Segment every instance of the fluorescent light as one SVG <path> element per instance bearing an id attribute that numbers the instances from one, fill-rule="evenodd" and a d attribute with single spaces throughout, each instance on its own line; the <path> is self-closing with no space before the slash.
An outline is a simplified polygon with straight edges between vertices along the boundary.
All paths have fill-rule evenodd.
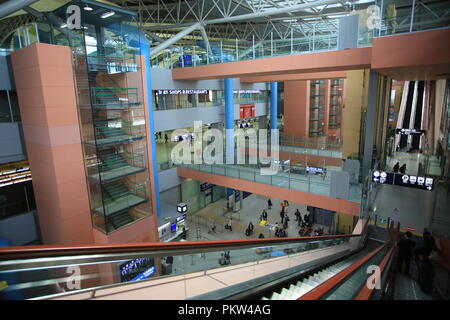
<path id="1" fill-rule="evenodd" d="M 59 27 L 62 28 L 66 28 L 67 26 L 67 24 L 63 24 Z"/>
<path id="2" fill-rule="evenodd" d="M 105 13 L 101 15 L 101 19 L 102 18 L 104 19 L 109 17 L 115 14 L 115 12 L 111 11 L 106 13 Z"/>
<path id="3" fill-rule="evenodd" d="M 84 8 L 84 10 L 88 11 L 92 11 L 93 9 L 93 8 L 88 6 L 87 4 Z"/>

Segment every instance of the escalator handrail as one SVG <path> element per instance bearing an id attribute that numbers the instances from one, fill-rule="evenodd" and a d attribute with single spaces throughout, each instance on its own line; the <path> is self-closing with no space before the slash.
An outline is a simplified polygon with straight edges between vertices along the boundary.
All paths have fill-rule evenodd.
<path id="1" fill-rule="evenodd" d="M 377 281 L 381 281 L 381 278 L 385 270 L 388 263 L 393 256 L 394 253 L 396 249 L 396 245 L 393 245 L 389 250 L 378 267 L 379 267 L 380 271 L 380 279 Z M 374 288 L 369 288 L 368 286 L 364 286 L 355 298 L 355 300 L 370 300 L 371 297 L 374 291 Z"/>
<path id="2" fill-rule="evenodd" d="M 344 281 L 354 272 L 358 269 L 365 263 L 382 250 L 387 244 L 383 244 L 365 256 L 342 271 L 338 273 L 323 283 L 313 289 L 304 295 L 298 298 L 297 300 L 316 300 L 320 299 L 333 289 Z"/>
<path id="3" fill-rule="evenodd" d="M 67 256 L 89 255 L 102 254 L 141 253 L 149 252 L 156 253 L 160 252 L 164 255 L 169 255 L 175 251 L 191 251 L 203 249 L 209 249 L 226 250 L 251 247 L 260 247 L 290 243 L 307 242 L 317 240 L 327 240 L 358 237 L 363 234 L 346 234 L 344 235 L 331 235 L 308 237 L 275 238 L 259 239 L 225 240 L 202 241 L 164 242 L 116 244 L 97 244 L 75 245 L 47 245 L 4 247 L 0 247 L 0 261 L 21 259 L 44 258 Z"/>
<path id="4" fill-rule="evenodd" d="M 378 267 L 380 271 L 380 279 L 377 281 L 381 281 L 381 278 L 390 260 L 392 259 L 397 248 L 397 244 L 399 240 L 400 232 L 400 224 L 401 223 L 397 222 L 397 226 L 394 230 L 394 223 L 392 221 L 390 231 L 390 241 L 387 245 L 391 246 L 390 247 L 389 251 L 388 251 Z M 369 300 L 374 292 L 373 287 L 372 289 L 367 286 L 364 286 L 355 298 L 355 300 Z"/>

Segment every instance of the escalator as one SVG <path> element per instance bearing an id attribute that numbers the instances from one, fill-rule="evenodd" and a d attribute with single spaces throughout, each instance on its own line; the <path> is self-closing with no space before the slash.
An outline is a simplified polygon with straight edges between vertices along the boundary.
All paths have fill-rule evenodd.
<path id="1" fill-rule="evenodd" d="M 424 103 L 425 83 L 424 81 L 410 81 L 408 85 L 407 92 L 406 101 L 404 109 L 404 113 L 399 128 L 408 129 L 422 129 L 422 123 Z M 401 135 L 399 145 L 402 150 L 407 149 L 408 151 L 419 150 L 421 137 L 420 135 Z"/>
<path id="2" fill-rule="evenodd" d="M 371 240 L 369 239 L 362 250 L 336 263 L 326 267 L 304 278 L 297 281 L 295 279 L 288 287 L 286 286 L 278 291 L 273 293 L 269 298 L 263 297 L 262 300 L 294 300 L 298 299 L 315 288 L 329 280 L 355 263 L 369 254 L 378 247 L 382 245 L 382 243 L 375 240 Z M 342 300 L 347 300 L 346 298 L 342 299 L 338 295 L 342 290 L 337 294 L 331 295 L 331 299 L 336 298 Z M 357 280 L 353 279 L 350 285 L 358 285 Z M 356 290 L 352 291 L 356 293 Z"/>
<path id="3" fill-rule="evenodd" d="M 410 122 L 412 113 L 414 96 L 415 92 L 414 87 L 415 89 L 415 81 L 410 81 L 409 84 L 407 99 L 404 113 L 403 122 L 400 128 L 410 128 Z M 400 140 L 400 148 L 403 149 L 407 147 L 408 140 L 408 136 L 406 135 L 401 135 Z"/>
<path id="4" fill-rule="evenodd" d="M 165 299 L 213 300 L 278 299 L 303 299 L 333 281 L 327 295 L 319 297 L 329 299 L 352 299 L 367 278 L 366 264 L 378 264 L 386 257 L 387 246 L 376 240 L 368 239 L 367 219 L 360 234 L 294 238 L 283 238 L 190 242 L 118 244 L 63 246 L 45 246 L 0 248 L 0 281 L 14 278 L 0 294 L 4 300 L 18 292 L 25 299 L 53 300 L 58 299 Z M 126 269 L 143 270 L 142 264 L 133 269 L 133 262 L 143 260 L 154 261 L 154 265 L 144 266 L 148 269 L 138 276 L 133 274 L 133 281 L 127 281 Z M 79 287 L 69 287 L 65 284 L 74 282 L 67 269 L 79 267 Z M 225 252 L 228 257 L 226 263 L 221 263 L 220 258 Z M 171 256 L 170 269 L 167 264 Z M 334 281 L 341 276 L 340 282 Z"/>
<path id="5" fill-rule="evenodd" d="M 423 105 L 423 99 L 424 95 L 425 83 L 424 81 L 419 81 L 418 83 L 418 87 L 417 102 L 413 128 L 416 129 L 422 129 L 422 125 Z M 414 150 L 419 150 L 420 148 L 420 142 L 421 136 L 417 135 L 413 135 L 411 138 L 411 149 Z"/>

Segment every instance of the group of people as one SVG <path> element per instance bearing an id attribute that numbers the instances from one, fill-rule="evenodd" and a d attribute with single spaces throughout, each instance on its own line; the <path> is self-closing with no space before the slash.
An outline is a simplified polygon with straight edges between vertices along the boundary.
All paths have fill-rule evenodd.
<path id="1" fill-rule="evenodd" d="M 161 141 L 162 139 L 162 133 L 160 132 L 156 133 L 155 134 L 155 140 L 158 140 L 158 137 Z M 169 138 L 167 134 L 164 134 L 164 138 L 166 145 L 169 141 Z"/>
<path id="2" fill-rule="evenodd" d="M 434 253 L 441 254 L 440 250 L 436 245 L 434 238 L 429 231 L 425 228 L 420 245 L 416 245 L 416 242 L 410 238 L 412 238 L 412 232 L 407 231 L 403 238 L 398 243 L 398 256 L 397 267 L 399 272 L 409 276 L 410 263 L 412 258 L 413 258 L 416 264 L 418 273 L 417 281 L 422 291 L 427 294 L 431 295 L 433 291 L 434 267 L 430 258 Z"/>
<path id="3" fill-rule="evenodd" d="M 221 253 L 221 257 L 219 259 L 219 264 L 222 265 L 222 266 L 231 264 L 230 253 L 230 251 L 223 251 L 225 252 Z"/>
<path id="4" fill-rule="evenodd" d="M 406 164 L 403 164 L 401 167 L 399 162 L 398 162 L 394 165 L 393 169 L 394 173 L 399 173 L 399 172 L 403 174 L 407 173 L 406 172 Z"/>

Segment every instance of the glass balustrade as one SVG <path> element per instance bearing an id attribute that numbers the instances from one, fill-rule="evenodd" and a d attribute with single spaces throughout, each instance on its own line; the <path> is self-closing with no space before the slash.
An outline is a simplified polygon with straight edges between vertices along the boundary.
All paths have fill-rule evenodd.
<path id="1" fill-rule="evenodd" d="M 321 251 L 332 250 L 328 254 L 356 249 L 354 240 L 361 239 L 361 235 L 325 236 L 317 238 L 292 238 L 269 240 L 253 240 L 248 243 L 236 243 L 232 241 L 214 243 L 214 247 L 193 242 L 184 244 L 180 242 L 175 250 L 169 244 L 161 251 L 161 247 L 140 244 L 136 247 L 124 248 L 112 248 L 112 251 L 104 251 L 93 248 L 93 252 L 76 253 L 52 255 L 52 249 L 36 258 L 29 254 L 20 258 L 6 257 L 0 251 L 0 281 L 6 281 L 8 285 L 1 292 L 3 299 L 31 299 L 62 298 L 66 295 L 77 294 L 94 296 L 91 291 L 96 290 L 96 295 L 101 295 L 100 291 L 104 289 L 117 292 L 123 290 L 120 285 L 133 283 L 138 281 L 150 290 L 157 290 L 168 281 L 181 281 L 182 286 L 193 286 L 197 284 L 185 282 L 181 276 L 188 276 L 195 272 L 213 272 L 218 274 L 233 267 L 242 270 L 245 276 L 239 281 L 268 280 L 274 272 L 283 271 L 289 273 L 298 272 L 309 267 L 311 263 L 320 263 Z M 265 267 L 264 263 L 270 263 L 271 267 L 268 275 L 255 268 Z M 69 280 L 74 285 L 73 270 L 77 270 L 77 285 L 67 286 Z M 203 293 L 214 292 L 214 288 L 206 288 Z M 189 298 L 186 294 L 189 290 L 183 290 L 183 298 Z M 167 263 L 167 256 L 172 257 L 172 263 Z M 249 268 L 257 272 L 249 272 Z M 285 262 L 280 264 L 280 258 Z M 157 282 L 159 287 L 153 287 Z M 127 286 L 127 290 L 133 289 Z"/>
<path id="2" fill-rule="evenodd" d="M 239 39 L 217 42 L 210 42 L 211 49 L 209 53 L 202 47 L 196 45 L 184 46 L 177 46 L 164 50 L 152 59 L 152 67 L 169 69 L 248 60 L 307 53 L 337 50 L 338 44 L 338 31 L 331 31 L 327 34 L 312 32 L 307 36 L 301 38 L 287 37 L 287 39 L 273 39 L 260 41 L 256 40 L 251 41 Z M 360 14 L 360 21 L 358 31 L 358 48 L 372 46 L 373 38 L 409 32 L 428 30 L 450 26 L 450 13 L 447 7 L 439 3 L 428 4 L 426 9 L 417 4 L 414 10 L 409 6 L 397 7 L 397 11 L 391 9 L 392 1 L 387 0 L 383 1 L 377 0 L 375 4 L 379 9 L 379 16 L 375 17 L 373 27 L 366 24 L 371 15 L 370 11 Z"/>
<path id="3" fill-rule="evenodd" d="M 293 166 L 280 163 L 276 165 L 274 174 L 268 175 L 262 174 L 264 166 L 237 164 L 239 165 L 215 164 L 210 165 L 206 164 L 179 164 L 178 166 L 184 168 L 235 178 L 246 180 L 250 181 L 304 192 L 316 194 L 329 197 L 331 189 L 331 178 L 332 172 L 338 170 L 323 170 L 323 173 L 316 174 L 312 174 L 311 169 L 306 166 Z M 362 184 L 349 184 L 349 195 L 347 200 L 361 203 Z"/>

